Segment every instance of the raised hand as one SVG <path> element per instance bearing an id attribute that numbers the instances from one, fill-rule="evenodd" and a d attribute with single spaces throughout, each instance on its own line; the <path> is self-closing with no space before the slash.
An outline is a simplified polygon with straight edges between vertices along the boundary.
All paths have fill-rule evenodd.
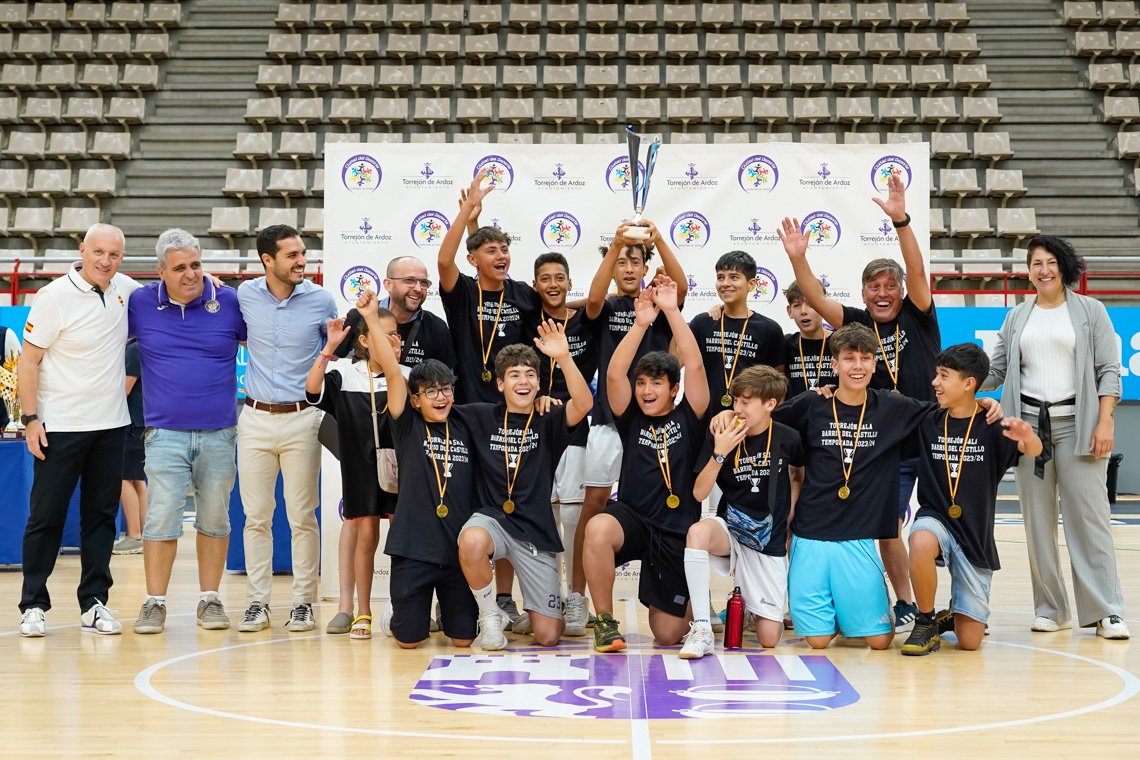
<path id="1" fill-rule="evenodd" d="M 742 418 L 734 418 L 727 420 L 717 417 L 713 421 L 714 430 L 714 453 L 721 456 L 728 456 L 744 439 L 747 435 L 747 426 Z"/>
<path id="2" fill-rule="evenodd" d="M 1030 440 L 1035 435 L 1030 424 L 1018 418 L 1004 418 L 1000 423 L 1004 429 L 1002 432 L 1005 437 L 1018 442 Z"/>
<path id="3" fill-rule="evenodd" d="M 569 345 L 562 324 L 552 319 L 548 319 L 537 326 L 538 337 L 533 339 L 536 346 L 541 353 L 556 360 L 570 354 Z"/>
<path id="4" fill-rule="evenodd" d="M 644 288 L 635 300 L 635 316 L 636 324 L 642 327 L 648 327 L 655 321 L 660 311 L 654 300 L 656 286 L 652 285 Z"/>
<path id="5" fill-rule="evenodd" d="M 341 317 L 327 322 L 327 340 L 325 350 L 322 352 L 327 355 L 331 354 L 335 349 L 344 339 L 351 330 L 345 326 L 345 318 Z"/>
<path id="6" fill-rule="evenodd" d="M 1001 404 L 997 399 L 987 397 L 977 399 L 977 402 L 982 408 L 987 410 L 986 420 L 989 425 L 1002 419 L 1004 413 Z"/>
<path id="7" fill-rule="evenodd" d="M 649 245 L 653 244 L 661 239 L 661 235 L 656 225 L 651 221 L 643 219 L 639 222 L 639 226 L 646 230 L 649 234 L 648 239 L 639 242 Z"/>
<path id="8" fill-rule="evenodd" d="M 677 284 L 666 275 L 660 274 L 655 278 L 654 293 L 653 299 L 658 308 L 665 312 L 678 310 L 678 291 Z"/>
<path id="9" fill-rule="evenodd" d="M 781 226 L 777 228 L 777 233 L 783 244 L 785 250 L 790 260 L 803 259 L 806 255 L 808 244 L 808 238 L 802 234 L 799 219 L 784 217 Z"/>
<path id="10" fill-rule="evenodd" d="M 474 177 L 469 188 L 461 190 L 461 195 L 460 204 L 461 208 L 465 205 L 469 207 L 473 216 L 478 216 L 482 209 L 482 200 L 495 188 L 495 184 L 489 184 L 485 187 L 481 186 L 483 181 L 490 176 L 490 171 L 483 175 L 478 175 Z"/>
<path id="11" fill-rule="evenodd" d="M 893 174 L 888 180 L 888 199 L 885 201 L 879 197 L 871 198 L 894 222 L 902 222 L 906 219 L 905 198 L 905 189 L 901 177 Z"/>
<path id="12" fill-rule="evenodd" d="M 379 300 L 375 292 L 367 288 L 357 300 L 356 307 L 361 316 L 365 318 L 377 314 Z"/>

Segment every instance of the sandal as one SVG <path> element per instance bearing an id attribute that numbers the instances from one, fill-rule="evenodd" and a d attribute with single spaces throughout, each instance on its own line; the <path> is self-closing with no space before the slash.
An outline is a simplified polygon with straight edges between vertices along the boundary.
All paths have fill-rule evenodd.
<path id="1" fill-rule="evenodd" d="M 350 638 L 364 640 L 371 639 L 372 635 L 371 624 L 373 618 L 369 615 L 363 615 L 355 618 L 352 622 L 350 633 Z"/>

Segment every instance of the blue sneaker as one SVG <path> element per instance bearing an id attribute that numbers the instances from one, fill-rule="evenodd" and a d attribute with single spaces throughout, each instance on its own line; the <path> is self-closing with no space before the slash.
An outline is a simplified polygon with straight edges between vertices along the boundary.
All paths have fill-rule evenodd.
<path id="1" fill-rule="evenodd" d="M 894 624 L 897 632 L 913 624 L 918 613 L 918 609 L 916 605 L 898 599 L 893 606 Z"/>

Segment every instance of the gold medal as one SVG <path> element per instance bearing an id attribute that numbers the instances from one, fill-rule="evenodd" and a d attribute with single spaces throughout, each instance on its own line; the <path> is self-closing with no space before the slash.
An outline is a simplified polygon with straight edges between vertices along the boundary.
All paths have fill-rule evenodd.
<path id="1" fill-rule="evenodd" d="M 732 406 L 733 400 L 732 396 L 730 394 L 726 393 L 721 399 L 722 406 L 727 408 Z"/>
<path id="2" fill-rule="evenodd" d="M 850 489 L 846 484 L 839 489 L 838 493 L 839 499 L 845 500 L 849 497 L 850 493 Z"/>
<path id="3" fill-rule="evenodd" d="M 961 482 L 960 477 L 963 468 L 965 452 L 969 444 L 969 439 L 973 423 L 981 411 L 980 405 L 976 404 L 963 440 L 957 467 L 952 469 L 951 465 L 948 442 L 948 422 L 950 414 L 948 409 L 944 418 L 943 435 L 943 451 L 947 474 L 948 489 L 951 504 L 947 512 L 951 518 L 956 519 L 962 515 L 962 509 L 956 502 L 956 493 Z"/>
<path id="4" fill-rule="evenodd" d="M 490 382 L 492 378 L 492 374 L 489 369 L 484 369 L 481 375 L 482 380 L 485 382 Z"/>
<path id="5" fill-rule="evenodd" d="M 891 393 L 896 394 L 900 394 L 900 392 L 897 388 L 893 388 L 891 392 Z"/>
<path id="6" fill-rule="evenodd" d="M 483 319 L 483 294 L 481 283 L 477 282 L 479 302 L 477 315 L 480 337 L 480 343 L 484 368 L 482 375 L 483 382 L 491 382 L 492 374 L 488 367 L 492 351 L 495 335 L 495 331 L 499 326 L 502 313 L 505 294 L 505 287 L 501 292 L 497 312 L 489 341 L 484 346 Z"/>
<path id="7" fill-rule="evenodd" d="M 722 406 L 728 408 L 732 406 L 732 397 L 729 392 L 733 382 L 743 341 L 752 313 L 746 318 L 740 332 L 736 348 L 731 360 L 726 356 L 724 333 L 725 328 L 724 323 L 725 316 L 723 310 L 720 319 L 720 332 L 721 356 L 723 367 L 722 371 L 724 376 L 726 392 L 721 399 Z"/>
<path id="8" fill-rule="evenodd" d="M 961 507 L 956 504 L 952 504 L 949 509 L 949 513 L 950 517 L 956 519 L 960 517 L 962 513 Z"/>
<path id="9" fill-rule="evenodd" d="M 506 514 L 512 514 L 515 510 L 515 503 L 509 499 L 503 502 L 503 509 Z"/>
<path id="10" fill-rule="evenodd" d="M 867 402 L 867 395 L 865 391 L 861 410 L 852 446 L 849 455 L 845 456 L 845 449 L 837 412 L 836 396 L 832 396 L 833 417 L 837 439 L 839 446 L 841 461 L 841 466 L 845 481 L 844 485 L 838 490 L 838 495 L 841 500 L 846 500 L 850 495 L 851 491 L 847 484 L 851 477 L 853 469 L 853 459 L 857 450 L 861 433 L 861 429 Z"/>
<path id="11" fill-rule="evenodd" d="M 435 511 L 438 517 L 445 518 L 449 511 L 447 506 L 443 503 L 448 484 L 447 477 L 447 472 L 450 465 L 450 442 L 449 423 L 445 422 L 444 476 L 441 477 L 440 470 L 434 453 L 435 449 L 430 427 L 425 423 L 427 449 L 433 465 L 433 469 L 439 490 L 440 501 Z"/>
<path id="12" fill-rule="evenodd" d="M 441 502 L 436 508 L 436 512 L 437 516 L 441 518 L 445 518 L 448 514 L 448 507 Z"/>
<path id="13" fill-rule="evenodd" d="M 671 494 L 667 497 L 666 502 L 667 506 L 671 509 L 677 508 L 680 504 L 680 500 L 678 496 L 674 494 Z"/>
<path id="14" fill-rule="evenodd" d="M 504 444 L 504 458 L 506 482 L 507 498 L 503 503 L 503 510 L 508 515 L 514 513 L 516 505 L 512 499 L 513 491 L 518 475 L 525 446 L 525 442 L 534 413 L 534 409 L 532 407 L 520 439 L 517 456 L 512 464 L 510 460 L 509 451 L 509 439 L 508 412 L 505 408 L 502 428 Z"/>

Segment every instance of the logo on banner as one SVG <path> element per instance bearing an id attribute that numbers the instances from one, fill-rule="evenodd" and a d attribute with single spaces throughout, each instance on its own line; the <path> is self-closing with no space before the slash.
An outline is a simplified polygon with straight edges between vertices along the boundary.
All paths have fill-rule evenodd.
<path id="1" fill-rule="evenodd" d="M 747 227 L 742 231 L 731 231 L 728 236 L 731 242 L 748 244 L 775 243 L 780 242 L 778 236 L 774 231 L 770 232 L 766 231 L 757 218 L 751 218 Z"/>
<path id="2" fill-rule="evenodd" d="M 366 290 L 379 291 L 380 278 L 374 270 L 366 266 L 358 265 L 349 268 L 341 278 L 340 289 L 343 299 L 354 305 Z"/>
<path id="3" fill-rule="evenodd" d="M 662 654 L 608 658 L 577 654 L 436 655 L 409 695 L 411 700 L 424 706 L 487 715 L 546 718 L 645 719 L 718 718 L 818 712 L 842 708 L 859 701 L 860 695 L 825 655 L 718 654 L 691 661 L 672 660 L 668 669 Z"/>
<path id="4" fill-rule="evenodd" d="M 445 174 L 441 174 L 435 170 L 430 162 L 424 162 L 421 169 L 415 174 L 403 176 L 401 180 L 404 187 L 411 189 L 426 189 L 449 188 L 453 187 L 455 183 L 453 177 Z"/>
<path id="5" fill-rule="evenodd" d="M 445 215 L 437 211 L 424 211 L 415 217 L 411 226 L 411 234 L 413 242 L 419 247 L 438 247 L 450 226 L 450 222 Z"/>
<path id="6" fill-rule="evenodd" d="M 687 298 L 704 299 L 712 300 L 718 297 L 717 291 L 713 288 L 700 288 L 697 279 L 691 274 L 686 274 L 687 284 Z"/>
<path id="7" fill-rule="evenodd" d="M 888 193 L 888 181 L 893 175 L 898 177 L 903 181 L 904 189 L 909 188 L 912 177 L 911 169 L 908 163 L 900 157 L 893 155 L 887 155 L 875 162 L 871 171 L 871 182 L 875 189 L 881 193 Z"/>
<path id="8" fill-rule="evenodd" d="M 561 190 L 572 189 L 584 189 L 586 185 L 585 178 L 574 174 L 566 169 L 566 165 L 562 163 L 555 163 L 546 174 L 534 178 L 533 182 L 536 189 L 557 189 Z"/>
<path id="9" fill-rule="evenodd" d="M 704 176 L 695 163 L 688 163 L 685 171 L 679 176 L 666 177 L 666 183 L 669 187 L 680 190 L 713 188 L 719 186 L 719 179 L 714 176 Z"/>
<path id="10" fill-rule="evenodd" d="M 572 215 L 565 212 L 559 211 L 546 216 L 541 225 L 540 234 L 546 247 L 552 251 L 565 251 L 573 249 L 579 241 L 581 230 L 578 220 Z"/>
<path id="11" fill-rule="evenodd" d="M 512 165 L 504 157 L 497 155 L 490 155 L 481 159 L 476 165 L 472 177 L 487 175 L 480 186 L 494 185 L 496 193 L 506 192 L 513 185 L 514 173 Z"/>
<path id="12" fill-rule="evenodd" d="M 898 238 L 892 223 L 889 218 L 880 219 L 880 224 L 872 231 L 860 232 L 859 236 L 860 242 L 866 246 L 873 246 L 894 247 L 898 245 Z"/>
<path id="13" fill-rule="evenodd" d="M 393 235 L 389 230 L 376 228 L 371 222 L 371 217 L 361 217 L 360 222 L 355 228 L 348 230 L 342 230 L 338 233 L 341 243 L 347 245 L 390 243 L 393 239 Z"/>
<path id="14" fill-rule="evenodd" d="M 779 291 L 777 278 L 772 271 L 763 267 L 757 267 L 756 284 L 751 293 L 751 299 L 758 302 L 763 305 L 771 304 L 775 299 Z"/>
<path id="15" fill-rule="evenodd" d="M 837 175 L 830 162 L 820 162 L 813 173 L 799 178 L 799 186 L 817 190 L 848 189 L 852 186 L 849 177 Z"/>
<path id="16" fill-rule="evenodd" d="M 835 216 L 825 211 L 815 211 L 805 217 L 801 223 L 801 232 L 809 238 L 809 247 L 826 248 L 834 248 L 839 241 L 841 233 L 841 227 Z"/>
<path id="17" fill-rule="evenodd" d="M 344 165 L 342 172 L 342 180 L 345 188 L 354 193 L 369 193 L 377 189 L 381 181 L 382 175 L 381 168 L 378 162 L 368 155 L 360 154 L 349 159 Z"/>
<path id="18" fill-rule="evenodd" d="M 748 156 L 738 169 L 738 181 L 741 188 L 745 191 L 751 193 L 767 193 L 772 191 L 779 182 L 779 172 L 775 161 L 769 157 L 761 154 Z"/>
<path id="19" fill-rule="evenodd" d="M 821 273 L 819 276 L 821 283 L 826 290 L 829 297 L 839 300 L 855 298 L 856 294 L 852 290 L 835 286 L 829 277 L 826 273 Z"/>
<path id="20" fill-rule="evenodd" d="M 670 228 L 670 234 L 673 244 L 679 247 L 694 249 L 702 248 L 708 243 L 711 232 L 709 223 L 706 217 L 696 211 L 689 211 L 681 214 L 674 219 Z"/>
<path id="21" fill-rule="evenodd" d="M 614 159 L 608 166 L 606 172 L 606 183 L 613 193 L 632 191 L 633 179 L 630 162 L 628 156 L 624 156 Z M 644 180 L 645 166 L 638 162 L 639 180 Z"/>

